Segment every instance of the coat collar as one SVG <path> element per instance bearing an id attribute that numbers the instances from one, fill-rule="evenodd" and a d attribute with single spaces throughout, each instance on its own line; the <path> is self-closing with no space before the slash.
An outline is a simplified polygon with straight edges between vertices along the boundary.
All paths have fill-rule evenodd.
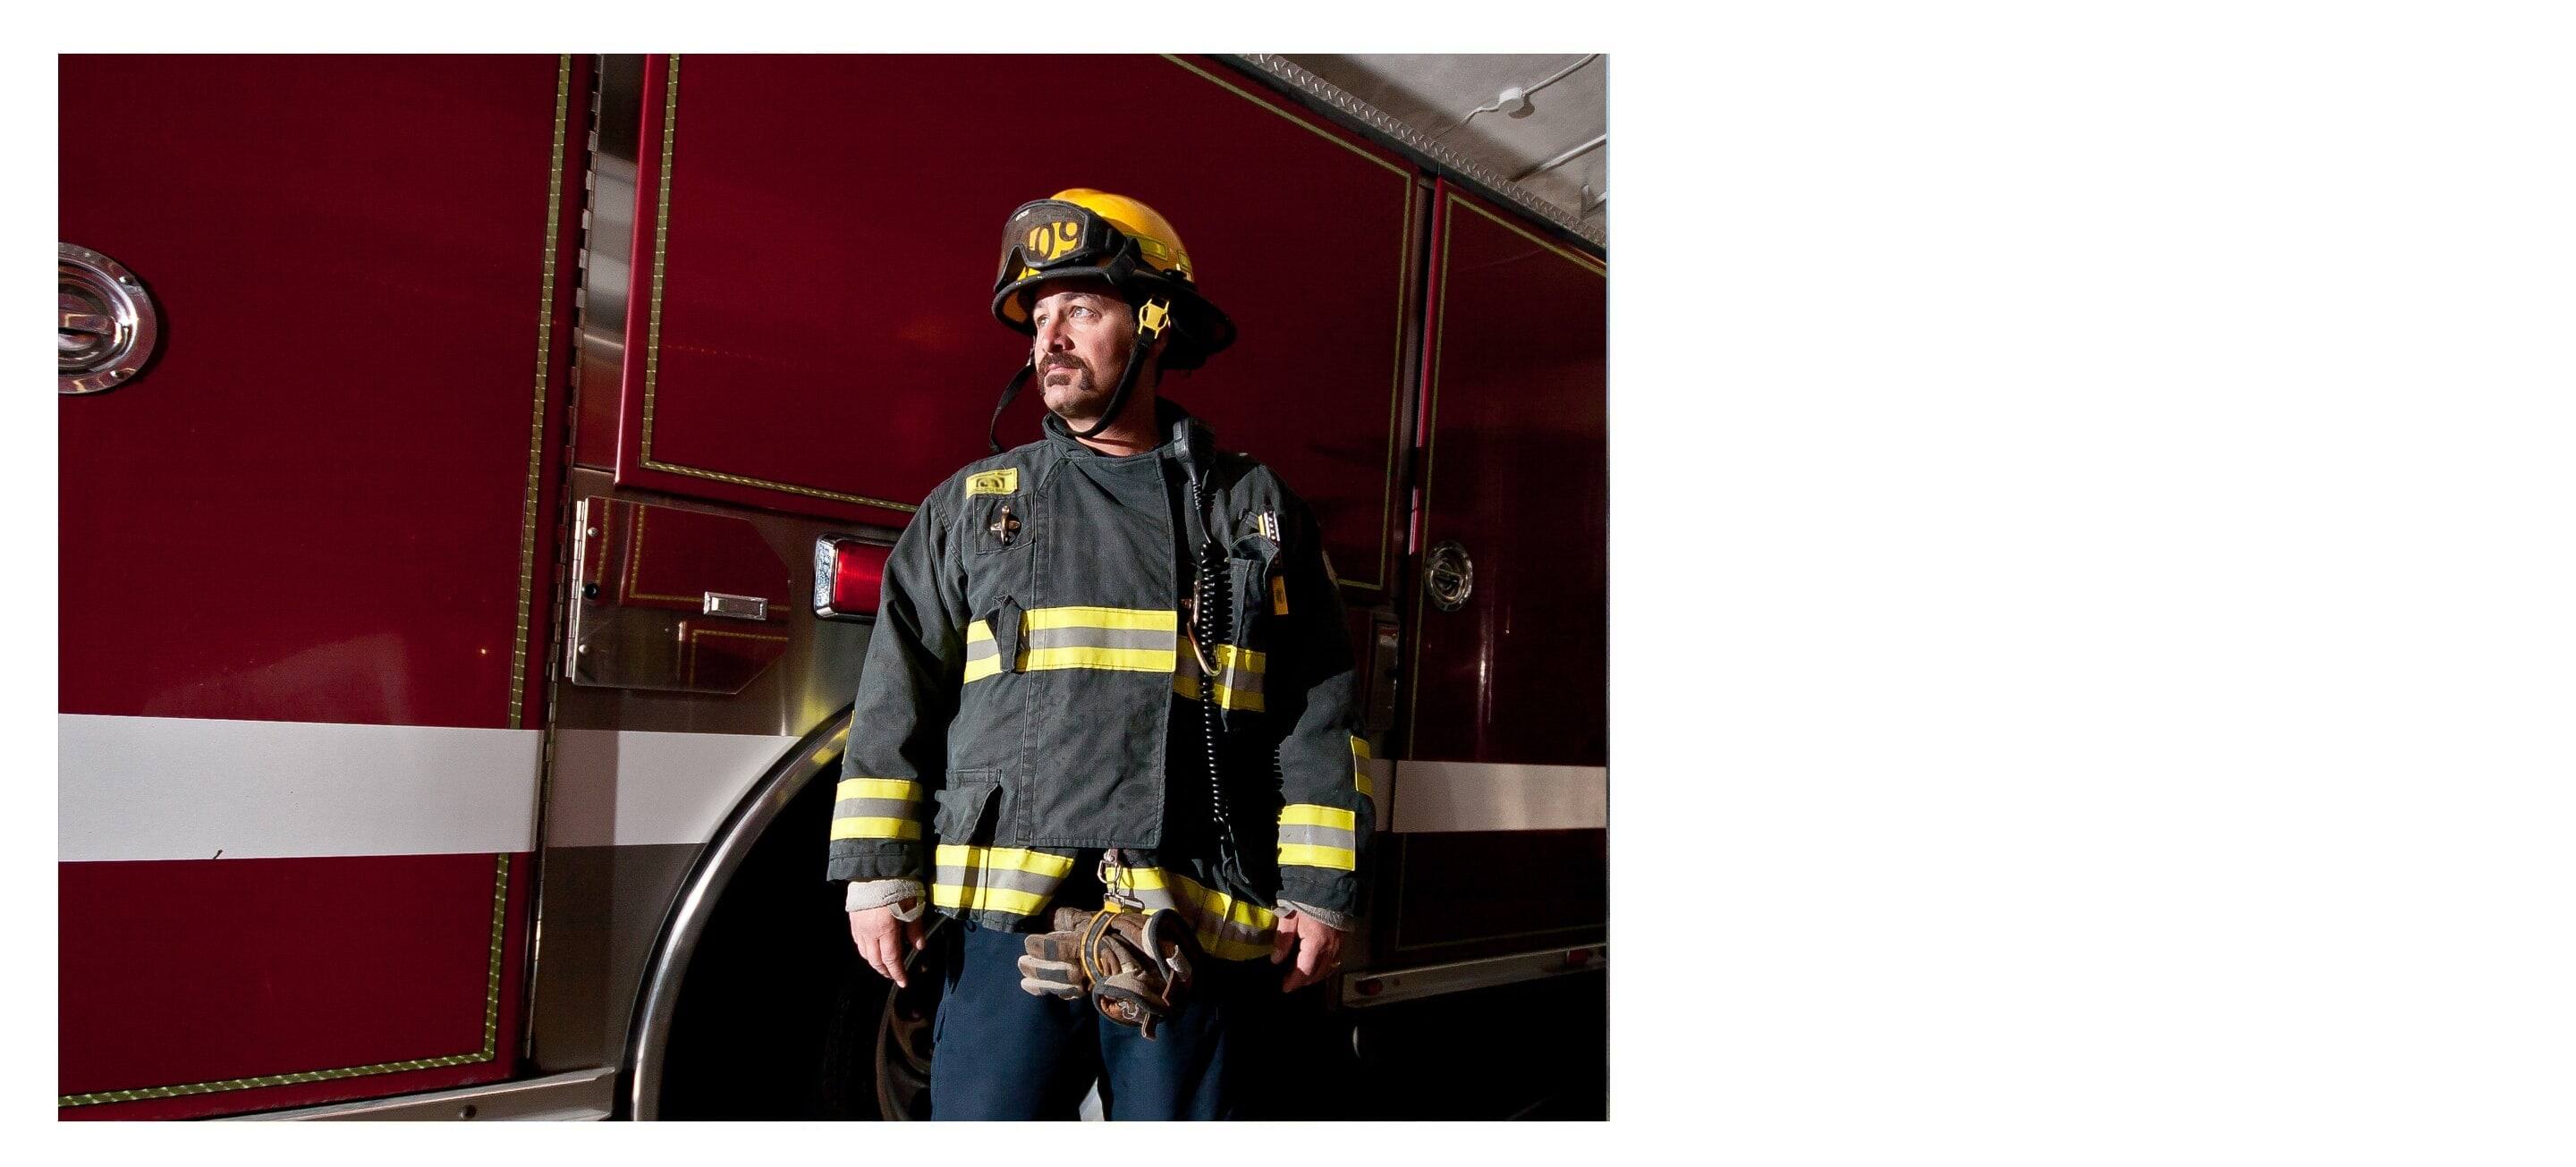
<path id="1" fill-rule="evenodd" d="M 1163 437 L 1161 444 L 1153 450 L 1133 455 L 1106 455 L 1082 443 L 1063 420 L 1050 411 L 1043 415 L 1042 424 L 1048 443 L 1060 457 L 1118 461 L 1127 458 L 1165 457 L 1179 458 L 1185 433 L 1188 452 L 1204 463 L 1214 457 L 1215 445 L 1212 431 L 1203 422 L 1174 402 L 1158 397 L 1155 402 L 1155 427 Z"/>

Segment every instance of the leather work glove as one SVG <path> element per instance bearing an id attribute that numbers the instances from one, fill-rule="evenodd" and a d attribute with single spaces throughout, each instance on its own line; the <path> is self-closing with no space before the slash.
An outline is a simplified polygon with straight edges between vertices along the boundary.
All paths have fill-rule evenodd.
<path id="1" fill-rule="evenodd" d="M 1192 978 L 1190 950 L 1194 942 L 1186 922 L 1169 908 L 1146 912 L 1057 908 L 1052 918 L 1053 931 L 1027 936 L 1026 954 L 1018 960 L 1022 988 L 1031 994 L 1073 1000 L 1088 994 L 1101 1014 L 1114 1022 L 1138 1028 L 1146 1039 L 1154 1039 L 1156 1026 L 1180 1007 Z"/>

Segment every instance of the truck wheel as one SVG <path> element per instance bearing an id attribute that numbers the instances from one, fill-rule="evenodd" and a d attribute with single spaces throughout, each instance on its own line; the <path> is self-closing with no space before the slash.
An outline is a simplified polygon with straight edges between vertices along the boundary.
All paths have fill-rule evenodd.
<path id="1" fill-rule="evenodd" d="M 945 974 L 954 959 L 949 953 L 955 930 L 945 927 L 945 917 L 933 916 L 926 944 L 905 963 L 910 986 L 888 992 L 877 1027 L 874 1045 L 874 1078 L 881 1117 L 888 1121 L 920 1121 L 929 1118 L 929 1082 L 936 1020 L 945 985 Z"/>

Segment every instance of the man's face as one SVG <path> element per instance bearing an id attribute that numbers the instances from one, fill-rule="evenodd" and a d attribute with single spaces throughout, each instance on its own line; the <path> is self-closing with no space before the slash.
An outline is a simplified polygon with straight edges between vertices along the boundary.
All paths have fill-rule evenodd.
<path id="1" fill-rule="evenodd" d="M 1041 283 L 1032 294 L 1028 312 L 1034 328 L 1033 353 L 1039 387 L 1046 407 L 1067 421 L 1087 424 L 1100 418 L 1136 340 L 1131 310 L 1104 280 L 1054 280 Z"/>

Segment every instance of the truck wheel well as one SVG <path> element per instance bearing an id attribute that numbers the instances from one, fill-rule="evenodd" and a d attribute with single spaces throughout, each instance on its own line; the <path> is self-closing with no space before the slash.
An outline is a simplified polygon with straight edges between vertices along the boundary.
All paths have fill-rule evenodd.
<path id="1" fill-rule="evenodd" d="M 866 1058 L 846 1066 L 830 1035 L 844 1028 L 872 1035 L 883 1008 L 882 984 L 859 962 L 846 937 L 837 887 L 820 876 L 840 752 L 851 720 L 846 706 L 810 730 L 772 764 L 716 830 L 682 881 L 649 955 L 630 1024 L 617 1102 L 632 1118 L 822 1118 L 874 1116 L 876 1100 Z"/>

